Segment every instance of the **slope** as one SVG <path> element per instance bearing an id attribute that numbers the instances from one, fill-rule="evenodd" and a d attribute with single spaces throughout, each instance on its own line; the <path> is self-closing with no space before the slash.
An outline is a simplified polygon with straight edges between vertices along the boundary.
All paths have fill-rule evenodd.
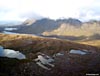
<path id="1" fill-rule="evenodd" d="M 83 76 L 87 73 L 90 73 L 99 74 L 100 64 L 100 48 L 95 47 L 93 46 L 85 45 L 77 43 L 72 42 L 70 41 L 62 40 L 58 39 L 46 38 L 35 36 L 23 34 L 22 35 L 18 34 L 12 34 L 14 35 L 6 34 L 0 34 L 0 45 L 4 47 L 4 48 L 15 49 L 13 50 L 18 50 L 24 54 L 26 55 L 27 59 L 28 60 L 22 61 L 15 59 L 4 58 L 0 57 L 0 62 L 1 67 L 0 70 L 0 75 L 3 76 L 52 76 L 50 75 L 55 76 L 65 76 L 69 75 L 74 76 Z M 44 55 L 46 55 L 46 57 L 51 58 L 55 61 L 53 62 L 48 62 L 48 66 L 46 63 L 44 65 L 41 61 L 41 65 L 35 61 L 37 57 L 42 56 L 41 53 L 43 54 L 43 58 L 45 57 Z M 69 51 L 73 49 L 78 50 L 87 50 L 88 53 L 85 55 L 75 54 L 71 54 Z M 43 66 L 51 68 L 50 70 L 45 69 L 40 67 L 42 65 L 43 68 Z"/>

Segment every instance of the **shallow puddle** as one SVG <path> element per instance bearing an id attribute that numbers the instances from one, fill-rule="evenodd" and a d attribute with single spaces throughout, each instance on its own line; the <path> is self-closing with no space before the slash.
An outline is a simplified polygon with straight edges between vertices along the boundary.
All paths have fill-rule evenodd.
<path id="1" fill-rule="evenodd" d="M 87 52 L 83 50 L 72 50 L 74 49 L 70 50 L 70 52 L 68 53 L 74 54 L 78 54 L 83 55 L 87 54 Z"/>

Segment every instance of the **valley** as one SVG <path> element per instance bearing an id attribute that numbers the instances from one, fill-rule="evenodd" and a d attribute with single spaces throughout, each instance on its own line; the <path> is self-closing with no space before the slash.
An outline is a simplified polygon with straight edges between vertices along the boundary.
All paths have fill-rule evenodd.
<path id="1" fill-rule="evenodd" d="M 100 69 L 100 44 L 100 35 L 99 31 L 100 31 L 99 23 L 100 25 L 99 21 L 95 22 L 95 21 L 84 23 L 80 21 L 75 19 L 71 19 L 57 20 L 56 21 L 48 19 L 42 19 L 40 20 L 35 21 L 31 20 L 28 20 L 20 25 L 12 26 L 2 26 L 0 31 L 0 47 L 3 47 L 5 51 L 4 55 L 3 53 L 3 49 L 0 49 L 1 54 L 0 59 L 0 68 L 0 76 L 52 76 L 50 75 L 55 76 L 68 76 L 84 76 L 88 73 L 92 73 L 97 74 L 99 75 Z"/>

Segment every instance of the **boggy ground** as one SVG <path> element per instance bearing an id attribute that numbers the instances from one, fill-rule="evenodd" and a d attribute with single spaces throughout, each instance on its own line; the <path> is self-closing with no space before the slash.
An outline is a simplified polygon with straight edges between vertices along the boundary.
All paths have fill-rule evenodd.
<path id="1" fill-rule="evenodd" d="M 4 48 L 8 48 L 16 50 L 18 50 L 26 55 L 27 59 L 23 60 L 12 59 L 4 57 L 0 57 L 0 76 L 85 76 L 87 74 L 99 74 L 100 76 L 100 48 L 99 48 L 92 46 L 80 44 L 68 41 L 66 41 L 58 39 L 50 39 L 37 37 L 29 35 L 14 35 L 0 34 L 0 45 L 4 47 Z M 37 65 L 35 61 L 33 60 L 38 57 L 37 53 L 40 52 L 41 52 L 49 56 L 54 59 L 54 62 L 52 64 L 56 65 L 50 69 L 52 70 L 48 70 L 44 69 Z M 85 55 L 73 54 L 69 53 L 69 52 L 71 49 L 86 50 L 90 52 L 90 53 Z M 63 53 L 63 55 L 57 56 L 54 57 L 54 54 L 58 53 L 59 52 Z"/>

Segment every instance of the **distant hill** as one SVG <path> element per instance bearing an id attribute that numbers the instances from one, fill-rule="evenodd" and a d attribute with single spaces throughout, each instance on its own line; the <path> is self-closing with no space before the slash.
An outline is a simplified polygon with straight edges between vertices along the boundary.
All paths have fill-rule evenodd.
<path id="1" fill-rule="evenodd" d="M 99 36 L 97 35 L 94 34 L 99 34 L 100 34 L 100 21 L 92 20 L 91 20 L 87 22 L 81 22 L 80 20 L 71 18 L 65 19 L 59 19 L 55 20 L 47 18 L 45 18 L 37 20 L 33 18 L 32 18 L 25 20 L 21 25 L 11 26 L 4 26 L 0 27 L 0 31 L 3 32 L 1 31 L 6 31 L 5 28 L 17 28 L 17 30 L 13 30 L 9 32 L 13 32 L 27 34 L 35 34 L 43 36 L 51 36 L 51 37 L 53 36 L 64 39 L 76 40 L 80 39 L 79 40 L 81 39 L 82 40 L 92 39 L 95 38 L 91 36 L 96 35 L 94 36 L 97 38 L 97 36 L 98 36 L 99 39 Z"/>
<path id="2" fill-rule="evenodd" d="M 59 35 L 70 36 L 68 35 L 73 36 L 83 36 L 81 35 L 85 36 L 83 35 L 88 36 L 90 36 L 96 33 L 98 34 L 100 30 L 100 21 L 91 20 L 87 22 L 81 22 L 80 20 L 76 19 L 68 18 L 70 19 L 58 19 L 56 20 L 45 18 L 38 20 L 31 19 L 33 20 L 29 19 L 27 20 L 21 25 L 25 26 L 23 27 L 18 30 L 14 31 L 15 32 L 22 33 L 31 34 L 46 35 Z"/>
<path id="3" fill-rule="evenodd" d="M 57 19 L 56 22 L 60 25 L 66 23 L 64 24 L 68 24 L 76 26 L 76 27 L 81 25 L 82 23 L 80 20 L 72 18 L 67 18 L 69 19 Z"/>
<path id="4" fill-rule="evenodd" d="M 54 31 L 46 31 L 42 33 L 43 35 L 48 36 L 52 35 L 65 36 L 78 36 L 76 37 L 81 36 L 91 36 L 95 34 L 100 34 L 99 30 L 100 32 L 100 21 L 90 21 L 88 22 L 84 22 L 80 25 L 82 26 L 77 26 L 77 27 L 70 25 L 72 24 L 67 24 L 65 23 L 61 24 L 58 28 L 53 30 Z"/>
<path id="5" fill-rule="evenodd" d="M 80 26 L 82 23 L 82 22 L 76 19 L 68 18 L 70 19 L 62 19 L 54 20 L 46 18 L 42 18 L 44 19 L 37 20 L 34 22 L 30 24 L 30 26 L 25 27 L 18 30 L 16 32 L 22 33 L 26 33 L 33 34 L 31 33 L 36 34 L 41 34 L 46 31 L 51 31 L 56 29 L 60 27 L 61 24 L 66 23 L 64 24 L 69 24 L 76 27 Z M 28 24 L 27 22 L 26 24 Z M 25 25 L 25 22 L 24 23 Z"/>

